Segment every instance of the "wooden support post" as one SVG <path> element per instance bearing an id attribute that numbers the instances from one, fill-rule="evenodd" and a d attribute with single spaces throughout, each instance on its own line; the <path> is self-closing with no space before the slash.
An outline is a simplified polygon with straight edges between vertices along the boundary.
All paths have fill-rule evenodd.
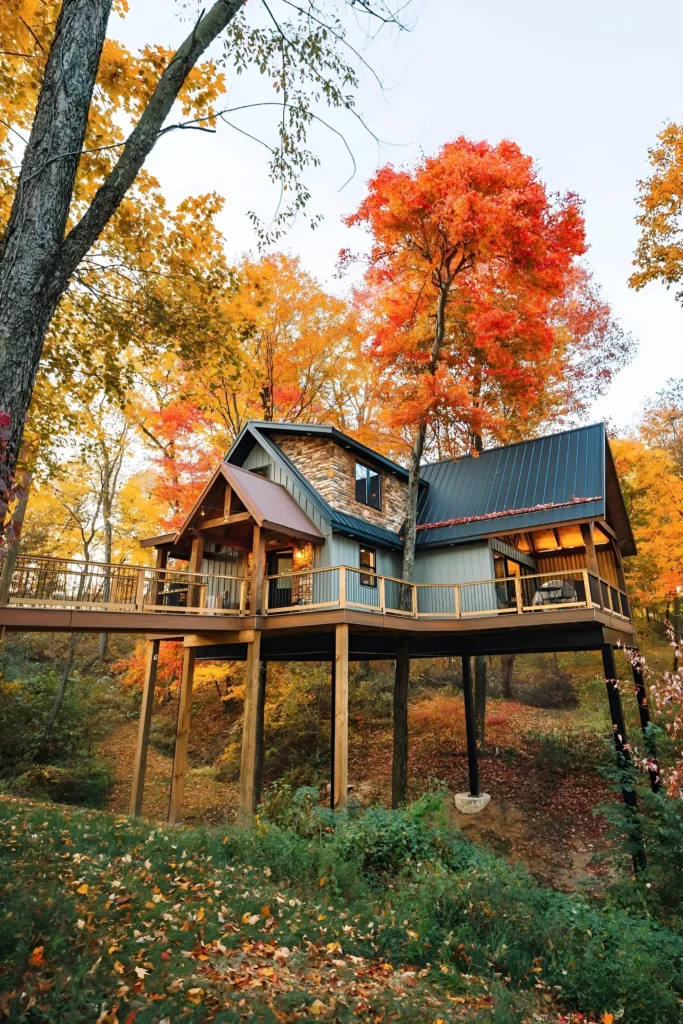
<path id="1" fill-rule="evenodd" d="M 410 659 L 409 658 L 409 643 L 407 639 L 401 639 L 398 643 L 395 666 L 395 676 L 393 706 L 393 753 L 392 776 L 392 808 L 397 809 L 405 803 L 407 795 L 408 757 L 408 700 Z"/>
<path id="2" fill-rule="evenodd" d="M 267 676 L 267 661 L 261 659 L 259 663 L 258 683 L 256 707 L 256 724 L 254 770 L 254 805 L 256 809 L 261 801 L 264 761 L 264 745 L 265 707 Z"/>
<path id="3" fill-rule="evenodd" d="M 169 824 L 178 824 L 181 819 L 187 764 L 187 756 L 189 736 L 196 648 L 187 646 L 184 650 L 176 733 L 176 737 L 168 818 Z"/>
<path id="4" fill-rule="evenodd" d="M 465 714 L 466 733 L 470 797 L 480 797 L 480 785 L 479 780 L 474 702 L 472 687 L 471 666 L 471 660 L 469 655 L 462 655 L 462 668 Z"/>
<path id="5" fill-rule="evenodd" d="M 204 543 L 204 539 L 202 534 L 193 538 L 191 549 L 191 553 L 188 570 L 191 573 L 201 573 L 203 561 Z M 200 583 L 194 582 L 191 577 L 188 589 L 187 607 L 200 607 L 202 590 Z"/>
<path id="6" fill-rule="evenodd" d="M 160 640 L 148 640 L 146 646 L 146 659 L 142 698 L 133 773 L 130 814 L 134 816 L 140 816 L 142 810 L 148 746 L 153 709 L 157 666 Z"/>
<path id="7" fill-rule="evenodd" d="M 336 625 L 335 634 L 335 728 L 333 784 L 333 806 L 335 810 L 345 809 L 347 805 L 348 789 L 348 682 L 349 638 L 348 625 L 344 623 Z"/>
<path id="8" fill-rule="evenodd" d="M 583 541 L 586 549 L 586 564 L 588 571 L 599 577 L 599 570 L 596 551 L 593 536 L 593 523 L 582 523 L 580 527 Z"/>
<path id="9" fill-rule="evenodd" d="M 256 777 L 259 685 L 260 663 L 261 631 L 255 630 L 254 639 L 247 647 L 246 676 L 240 779 L 240 799 L 239 810 L 241 822 L 248 823 L 256 809 Z"/>
<path id="10" fill-rule="evenodd" d="M 658 765 L 656 743 L 654 737 L 649 729 L 650 721 L 649 707 L 640 651 L 636 649 L 629 652 L 629 658 L 631 662 L 634 682 L 634 686 L 639 712 L 640 721 L 645 741 L 646 750 L 648 757 L 648 771 L 651 790 L 658 793 L 661 787 L 661 779 Z"/>
<path id="11" fill-rule="evenodd" d="M 334 654 L 331 660 L 331 702 L 330 725 L 331 732 L 330 753 L 330 806 L 333 811 L 335 806 L 334 795 L 335 760 L 336 742 L 335 730 L 336 710 L 336 657 Z"/>
<path id="12" fill-rule="evenodd" d="M 255 523 L 253 531 L 251 578 L 250 610 L 252 615 L 260 615 L 263 607 L 263 583 L 265 571 L 265 531 Z"/>
<path id="13" fill-rule="evenodd" d="M 637 819 L 637 799 L 635 789 L 635 771 L 631 759 L 620 694 L 613 648 L 608 644 L 604 644 L 601 649 L 606 684 L 618 766 L 621 770 L 622 782 L 622 798 L 631 813 L 630 833 L 635 849 L 633 856 L 634 870 L 638 872 L 646 867 L 646 860 L 639 825 Z"/>

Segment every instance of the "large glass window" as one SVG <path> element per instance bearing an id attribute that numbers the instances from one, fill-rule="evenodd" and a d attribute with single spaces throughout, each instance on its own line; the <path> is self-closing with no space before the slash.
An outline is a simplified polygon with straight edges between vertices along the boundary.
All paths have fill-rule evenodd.
<path id="1" fill-rule="evenodd" d="M 377 509 L 381 509 L 381 478 L 378 472 L 363 464 L 357 462 L 355 468 L 355 492 L 356 500 L 364 504 Z"/>
<path id="2" fill-rule="evenodd" d="M 371 573 L 376 573 L 376 553 L 375 549 L 364 547 L 360 547 L 360 567 L 367 570 Z M 375 575 L 368 575 L 361 572 L 360 579 L 361 586 L 377 588 L 377 579 Z"/>

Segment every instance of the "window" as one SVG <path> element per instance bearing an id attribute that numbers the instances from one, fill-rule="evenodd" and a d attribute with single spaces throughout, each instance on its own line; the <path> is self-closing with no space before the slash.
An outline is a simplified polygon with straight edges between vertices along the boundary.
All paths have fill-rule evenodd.
<path id="1" fill-rule="evenodd" d="M 376 573 L 376 553 L 375 549 L 364 547 L 360 547 L 360 568 L 365 569 L 372 573 Z M 375 575 L 368 575 L 361 572 L 359 585 L 376 589 L 377 585 L 377 579 Z"/>
<path id="2" fill-rule="evenodd" d="M 377 509 L 381 508 L 381 482 L 380 474 L 376 471 L 365 465 L 360 463 L 356 463 L 355 470 L 355 492 L 356 500 L 361 503 Z"/>

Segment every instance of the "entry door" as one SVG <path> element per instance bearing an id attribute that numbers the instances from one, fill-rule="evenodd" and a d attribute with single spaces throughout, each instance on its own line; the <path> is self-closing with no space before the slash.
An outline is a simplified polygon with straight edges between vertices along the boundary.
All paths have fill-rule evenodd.
<path id="1" fill-rule="evenodd" d="M 292 579 L 290 575 L 283 578 L 271 579 L 269 585 L 268 605 L 269 609 L 287 607 L 292 605 Z M 268 575 L 280 577 L 284 574 L 291 573 L 293 569 L 293 553 L 291 549 L 270 552 L 268 558 Z"/>

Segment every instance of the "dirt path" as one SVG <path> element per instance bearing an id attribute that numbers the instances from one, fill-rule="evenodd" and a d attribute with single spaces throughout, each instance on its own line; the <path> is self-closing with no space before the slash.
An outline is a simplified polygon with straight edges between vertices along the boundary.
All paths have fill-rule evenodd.
<path id="1" fill-rule="evenodd" d="M 185 789 L 183 821 L 188 824 L 218 825 L 234 821 L 237 807 L 238 789 L 236 785 L 216 782 L 212 770 L 199 768 L 188 770 Z M 114 779 L 109 801 L 109 810 L 115 813 L 128 813 L 137 733 L 137 723 L 129 722 L 116 728 L 100 747 L 100 752 L 112 770 Z M 172 757 L 161 753 L 150 744 L 148 751 L 143 814 L 146 818 L 162 821 L 166 819 L 172 771 Z"/>

